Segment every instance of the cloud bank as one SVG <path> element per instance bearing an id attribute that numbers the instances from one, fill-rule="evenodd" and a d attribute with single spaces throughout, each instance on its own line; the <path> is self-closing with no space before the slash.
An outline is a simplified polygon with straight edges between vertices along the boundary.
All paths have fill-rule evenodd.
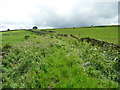
<path id="1" fill-rule="evenodd" d="M 11 28 L 10 29 L 30 28 L 31 28 L 35 25 L 36 25 L 40 28 L 55 28 L 72 27 L 76 27 L 94 25 L 101 25 L 118 24 L 118 0 L 114 0 L 114 2 L 112 2 L 109 0 L 104 0 L 104 2 L 101 2 L 101 0 L 96 0 L 98 1 L 93 0 L 89 0 L 89 2 L 86 0 L 82 1 L 84 0 L 0 0 L 0 13 L 1 11 L 0 18 L 0 30 Z"/>

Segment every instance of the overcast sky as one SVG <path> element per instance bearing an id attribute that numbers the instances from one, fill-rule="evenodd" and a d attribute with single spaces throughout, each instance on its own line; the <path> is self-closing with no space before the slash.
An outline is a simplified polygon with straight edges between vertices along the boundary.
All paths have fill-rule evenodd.
<path id="1" fill-rule="evenodd" d="M 120 0 L 0 0 L 0 30 L 11 29 L 27 28 L 31 28 L 35 25 L 39 27 L 40 28 L 55 28 L 72 27 L 76 27 L 94 25 L 101 25 L 118 24 L 118 1 Z"/>

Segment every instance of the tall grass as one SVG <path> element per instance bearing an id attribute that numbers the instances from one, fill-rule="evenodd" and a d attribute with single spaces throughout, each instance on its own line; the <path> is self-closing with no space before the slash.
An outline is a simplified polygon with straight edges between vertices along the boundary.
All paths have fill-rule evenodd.
<path id="1" fill-rule="evenodd" d="M 117 63 L 119 59 L 118 56 L 118 52 L 119 51 L 110 49 L 106 50 L 106 49 L 95 46 L 90 46 L 92 45 L 86 42 L 79 42 L 76 40 L 72 38 L 68 37 L 69 38 L 57 36 L 52 34 L 48 34 L 46 35 L 37 37 L 32 39 L 27 39 L 29 40 L 25 42 L 17 45 L 13 45 L 9 50 L 10 52 L 4 56 L 2 64 L 2 88 L 54 88 L 117 88 L 118 86 L 118 75 L 119 71 L 117 68 Z"/>

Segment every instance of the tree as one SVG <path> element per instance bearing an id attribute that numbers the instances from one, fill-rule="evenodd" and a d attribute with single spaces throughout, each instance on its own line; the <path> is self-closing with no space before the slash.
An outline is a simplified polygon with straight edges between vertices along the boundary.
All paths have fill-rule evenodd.
<path id="1" fill-rule="evenodd" d="M 10 31 L 10 29 L 7 29 L 7 31 Z"/>
<path id="2" fill-rule="evenodd" d="M 38 29 L 38 27 L 36 26 L 34 26 L 33 29 Z"/>

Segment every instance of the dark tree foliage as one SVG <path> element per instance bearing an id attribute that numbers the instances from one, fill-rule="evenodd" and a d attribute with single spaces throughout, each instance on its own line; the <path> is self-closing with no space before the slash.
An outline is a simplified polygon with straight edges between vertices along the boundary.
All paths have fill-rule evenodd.
<path id="1" fill-rule="evenodd" d="M 38 27 L 36 26 L 34 26 L 33 29 L 38 29 Z"/>
<path id="2" fill-rule="evenodd" d="M 7 29 L 7 31 L 10 31 L 10 29 Z"/>

